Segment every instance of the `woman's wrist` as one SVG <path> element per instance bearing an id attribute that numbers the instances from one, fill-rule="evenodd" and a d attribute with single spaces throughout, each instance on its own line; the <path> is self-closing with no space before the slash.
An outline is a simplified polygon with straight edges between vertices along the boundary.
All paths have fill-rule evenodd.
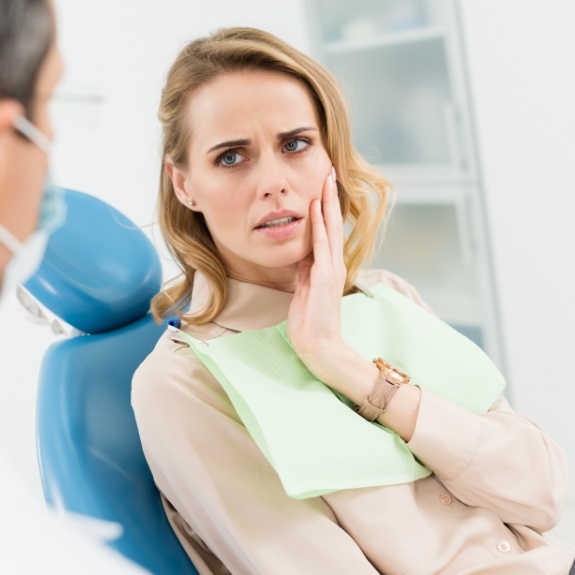
<path id="1" fill-rule="evenodd" d="M 391 429 L 399 435 L 404 441 L 409 442 L 412 438 L 415 431 L 421 398 L 421 388 L 412 384 L 401 385 L 389 402 L 388 409 L 377 418 L 377 422 Z"/>
<path id="2" fill-rule="evenodd" d="M 306 366 L 317 378 L 328 386 L 357 404 L 369 393 L 377 381 L 379 370 L 371 363 L 359 355 L 342 340 L 343 339 L 327 342 L 322 346 L 316 347 L 314 353 L 310 353 L 308 358 L 300 356 L 300 358 Z"/>
<path id="3" fill-rule="evenodd" d="M 380 370 L 371 362 L 360 356 L 342 340 L 337 340 L 311 354 L 307 362 L 301 358 L 312 373 L 321 381 L 357 405 L 362 405 L 367 397 L 371 394 L 381 375 Z M 415 429 L 421 396 L 420 388 L 412 384 L 401 385 L 390 401 L 385 411 L 377 418 L 377 422 L 387 427 L 395 432 L 407 442 L 411 440 Z"/>

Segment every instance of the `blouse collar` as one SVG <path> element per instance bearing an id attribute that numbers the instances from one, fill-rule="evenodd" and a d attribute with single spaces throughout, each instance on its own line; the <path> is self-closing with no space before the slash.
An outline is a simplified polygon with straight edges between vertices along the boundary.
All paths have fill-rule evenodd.
<path id="1" fill-rule="evenodd" d="M 262 329 L 276 325 L 287 319 L 289 307 L 293 298 L 293 294 L 262 286 L 228 278 L 228 298 L 225 307 L 212 323 L 211 328 L 209 325 L 192 328 L 194 332 L 198 330 L 213 332 L 214 326 L 233 331 L 240 332 L 249 330 Z M 189 313 L 194 314 L 202 310 L 208 300 L 210 288 L 205 275 L 200 272 L 195 273 Z"/>

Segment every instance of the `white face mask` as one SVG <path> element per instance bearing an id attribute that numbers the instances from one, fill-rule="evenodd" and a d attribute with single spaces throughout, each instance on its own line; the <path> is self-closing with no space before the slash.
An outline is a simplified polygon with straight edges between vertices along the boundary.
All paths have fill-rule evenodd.
<path id="1" fill-rule="evenodd" d="M 0 224 L 0 240 L 13 254 L 4 271 L 4 275 L 0 291 L 0 296 L 12 290 L 20 283 L 24 283 L 35 273 L 42 261 L 50 234 L 61 225 L 65 218 L 66 208 L 62 190 L 54 185 L 48 173 L 41 202 L 39 219 L 36 230 L 23 242 L 19 241 L 10 231 Z M 16 120 L 14 127 L 49 156 L 51 147 L 49 140 L 30 122 L 25 117 L 21 117 Z"/>

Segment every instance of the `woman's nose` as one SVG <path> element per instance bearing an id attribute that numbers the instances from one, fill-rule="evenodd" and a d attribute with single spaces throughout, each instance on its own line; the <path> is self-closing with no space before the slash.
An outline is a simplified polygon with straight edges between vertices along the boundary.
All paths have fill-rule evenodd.
<path id="1" fill-rule="evenodd" d="M 281 163 L 275 160 L 271 160 L 266 162 L 262 162 L 258 171 L 257 178 L 257 182 L 258 196 L 262 199 L 267 199 L 288 194 L 288 181 L 285 172 L 285 166 L 281 166 Z"/>

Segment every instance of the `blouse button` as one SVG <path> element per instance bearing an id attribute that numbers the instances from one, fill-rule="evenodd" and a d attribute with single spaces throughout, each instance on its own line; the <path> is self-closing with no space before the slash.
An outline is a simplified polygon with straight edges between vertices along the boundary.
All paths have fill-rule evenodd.
<path id="1" fill-rule="evenodd" d="M 502 540 L 498 543 L 497 547 L 498 551 L 504 554 L 508 554 L 510 552 L 511 548 L 511 544 L 506 540 Z"/>
<path id="2" fill-rule="evenodd" d="M 453 499 L 450 494 L 444 493 L 442 494 L 441 494 L 439 498 L 441 503 L 445 506 L 449 506 L 453 503 Z"/>

